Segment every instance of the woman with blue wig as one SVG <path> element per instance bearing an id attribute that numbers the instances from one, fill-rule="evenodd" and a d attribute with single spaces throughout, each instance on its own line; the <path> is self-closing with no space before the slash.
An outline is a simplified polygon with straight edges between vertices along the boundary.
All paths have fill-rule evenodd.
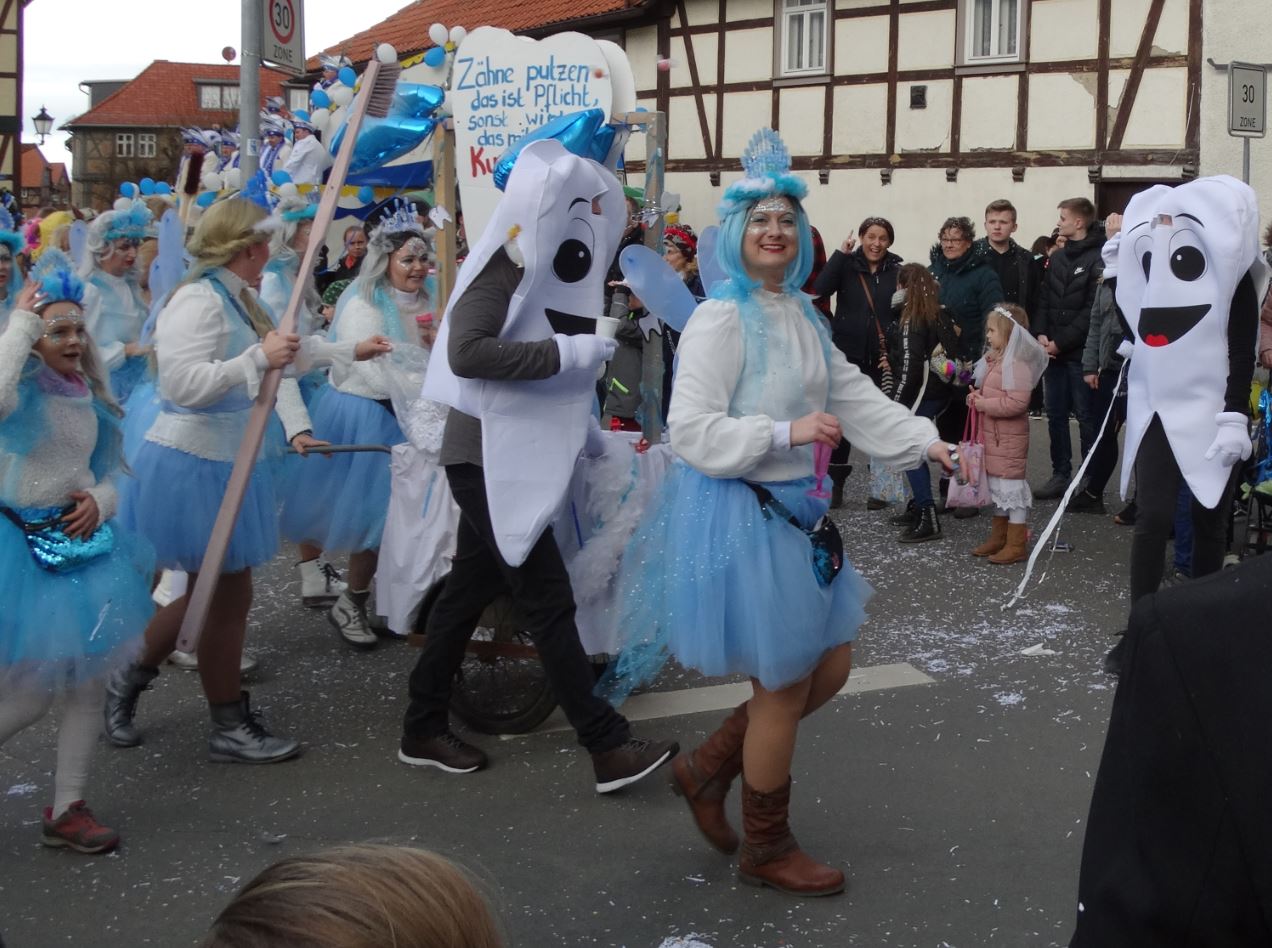
<path id="1" fill-rule="evenodd" d="M 18 231 L 12 215 L 7 209 L 0 207 L 0 333 L 6 326 L 9 315 L 12 310 L 22 282 L 22 274 L 18 264 L 21 255 L 25 249 L 25 239 Z"/>
<path id="2" fill-rule="evenodd" d="M 871 588 L 835 551 L 838 535 L 826 517 L 827 500 L 813 495 L 814 444 L 836 447 L 843 435 L 895 469 L 909 468 L 926 457 L 950 466 L 950 456 L 932 424 L 892 402 L 835 348 L 803 287 L 812 263 L 812 237 L 801 202 L 807 187 L 789 171 L 789 155 L 775 132 L 761 128 L 743 154 L 744 177 L 725 191 L 716 255 L 728 278 L 694 312 L 681 339 L 669 420 L 671 446 L 678 456 L 661 499 L 651 509 L 624 556 L 619 582 L 625 593 L 619 627 L 641 638 L 627 642 L 608 686 L 619 693 L 653 677 L 668 654 L 709 676 L 746 674 L 754 692 L 703 745 L 673 761 L 674 789 L 687 800 L 699 829 L 716 849 L 733 854 L 741 842 L 724 815 L 724 801 L 732 783 L 744 770 L 742 806 L 744 833 L 739 860 L 740 880 L 802 896 L 833 894 L 844 890 L 844 874 L 803 854 L 789 829 L 790 769 L 799 721 L 840 691 L 851 669 L 852 648 Z"/>

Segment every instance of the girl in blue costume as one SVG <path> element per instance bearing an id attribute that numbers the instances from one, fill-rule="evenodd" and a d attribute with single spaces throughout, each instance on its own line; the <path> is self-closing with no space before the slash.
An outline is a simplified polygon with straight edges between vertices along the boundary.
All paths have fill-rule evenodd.
<path id="1" fill-rule="evenodd" d="M 366 609 L 388 506 L 391 482 L 389 458 L 382 453 L 348 453 L 333 455 L 330 461 L 309 461 L 296 478 L 283 509 L 281 525 L 284 537 L 295 542 L 306 541 L 328 553 L 349 552 L 348 586 L 329 611 L 329 620 L 345 642 L 358 649 L 373 649 L 377 640 L 370 627 Z M 400 200 L 371 233 L 368 252 L 358 276 L 343 295 L 329 335 L 335 341 L 382 333 L 397 346 L 420 346 L 416 317 L 432 309 L 431 294 L 426 286 L 430 250 L 413 204 Z M 395 445 L 406 440 L 391 409 L 394 365 L 381 361 L 331 369 L 331 389 L 324 391 L 314 410 L 314 431 L 333 444 Z"/>
<path id="2" fill-rule="evenodd" d="M 276 325 L 286 311 L 298 276 L 301 263 L 309 243 L 317 205 L 300 196 L 294 184 L 287 182 L 279 187 L 279 202 L 273 213 L 280 222 L 271 239 L 271 258 L 262 277 L 261 297 Z M 322 548 L 311 543 L 299 542 L 299 567 L 302 603 L 305 607 L 330 607 L 347 587 L 333 566 L 321 558 Z M 305 287 L 304 305 L 298 316 L 298 331 L 303 334 L 326 332 L 325 308 L 311 279 Z M 299 380 L 302 398 L 311 412 L 326 380 L 325 373 L 320 370 L 309 373 Z M 296 483 L 288 478 L 288 490 L 293 489 Z"/>
<path id="3" fill-rule="evenodd" d="M 99 824 L 81 798 L 99 726 L 99 714 L 106 675 L 129 658 L 152 611 L 148 590 L 153 558 L 146 544 L 113 523 L 117 492 L 109 479 L 121 463 L 118 407 L 85 326 L 82 307 L 84 286 L 59 250 L 45 251 L 33 281 L 21 291 L 0 339 L 0 576 L 4 577 L 6 605 L 0 612 L 0 744 L 45 716 L 58 692 L 66 694 L 59 734 L 54 803 L 43 812 L 43 843 L 90 853 L 107 852 L 119 842 L 117 833 Z"/>
<path id="4" fill-rule="evenodd" d="M 932 424 L 890 401 L 835 348 L 809 297 L 801 292 L 813 260 L 811 229 L 801 203 L 807 187 L 789 172 L 789 155 L 774 131 L 761 129 L 742 157 L 746 176 L 725 191 L 717 254 L 728 280 L 694 311 L 680 342 L 669 420 L 671 445 L 678 457 L 663 491 L 624 555 L 618 586 L 625 592 L 619 628 L 639 638 L 625 643 L 615 673 L 618 691 L 651 678 L 668 654 L 708 675 L 746 674 L 754 692 L 703 745 L 673 761 L 674 787 L 687 800 L 699 828 L 716 848 L 732 854 L 740 843 L 722 807 L 732 781 L 743 771 L 744 840 L 738 866 L 741 880 L 804 896 L 842 892 L 844 873 L 804 855 L 789 830 L 790 768 L 799 721 L 839 692 L 851 669 L 852 647 L 871 589 L 848 564 L 832 578 L 817 573 L 818 559 L 806 533 L 827 513 L 827 500 L 811 497 L 814 444 L 836 447 L 843 435 L 894 468 L 907 469 L 926 457 L 949 464 L 949 454 Z M 760 504 L 765 489 L 778 503 Z"/>
<path id="5" fill-rule="evenodd" d="M 101 352 L 110 376 L 112 391 L 121 404 L 126 402 L 134 387 L 145 379 L 146 371 L 146 348 L 139 341 L 148 313 L 139 288 L 135 268 L 138 246 L 151 233 L 153 216 L 142 200 L 120 197 L 113 209 L 100 215 L 89 225 L 85 257 L 80 274 L 87 284 L 86 315 L 89 329 Z"/>
<path id="6" fill-rule="evenodd" d="M 254 200 L 238 198 L 215 203 L 200 219 L 189 245 L 194 265 L 158 317 L 154 338 L 158 388 L 164 405 L 132 463 L 133 475 L 123 489 L 121 521 L 153 542 L 160 567 L 198 573 L 257 391 L 265 371 L 370 357 L 389 348 L 382 338 L 341 346 L 276 332 L 250 286 L 259 278 L 269 255 L 268 240 L 274 223 Z M 213 723 L 209 754 L 213 761 L 271 763 L 299 753 L 298 742 L 270 734 L 250 708 L 248 693 L 241 690 L 240 659 L 252 593 L 251 569 L 272 559 L 278 548 L 277 510 L 270 466 L 258 463 L 248 485 L 210 605 L 207 634 L 199 640 L 198 667 Z M 105 712 L 106 737 L 118 746 L 136 746 L 142 740 L 133 723 L 137 702 L 174 646 L 188 604 L 185 595 L 159 610 L 146 629 L 145 644 L 137 661 L 110 679 Z M 292 444 L 302 450 L 316 444 L 294 380 L 283 379 L 276 408 Z M 263 185 L 255 180 L 244 193 L 263 197 Z"/>
<path id="7" fill-rule="evenodd" d="M 25 239 L 16 230 L 14 219 L 7 209 L 0 207 L 0 331 L 4 330 L 22 284 L 22 274 L 18 267 L 19 256 L 25 249 Z"/>

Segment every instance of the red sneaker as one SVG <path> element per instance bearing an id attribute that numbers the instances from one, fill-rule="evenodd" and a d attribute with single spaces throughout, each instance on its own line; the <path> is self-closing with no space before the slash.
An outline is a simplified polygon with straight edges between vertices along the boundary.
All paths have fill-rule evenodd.
<path id="1" fill-rule="evenodd" d="M 75 801 L 58 819 L 52 820 L 52 807 L 46 807 L 43 812 L 42 843 L 51 847 L 68 847 L 82 853 L 97 854 L 109 852 L 118 845 L 120 838 L 115 831 L 100 824 L 84 801 Z"/>

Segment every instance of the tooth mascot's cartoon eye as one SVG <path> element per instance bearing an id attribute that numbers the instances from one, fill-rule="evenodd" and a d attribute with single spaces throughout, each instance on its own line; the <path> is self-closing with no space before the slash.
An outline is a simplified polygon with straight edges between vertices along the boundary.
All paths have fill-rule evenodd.
<path id="1" fill-rule="evenodd" d="M 568 223 L 565 238 L 559 246 L 553 259 L 552 268 L 554 273 L 563 283 L 572 284 L 583 280 L 591 269 L 593 257 L 591 228 L 582 220 L 575 218 Z"/>
<path id="2" fill-rule="evenodd" d="M 1197 280 L 1206 272 L 1206 258 L 1199 248 L 1190 244 L 1177 244 L 1182 237 L 1186 239 L 1186 235 L 1181 233 L 1175 236 L 1172 240 L 1170 263 L 1171 272 L 1177 279 L 1187 282 L 1193 282 Z"/>

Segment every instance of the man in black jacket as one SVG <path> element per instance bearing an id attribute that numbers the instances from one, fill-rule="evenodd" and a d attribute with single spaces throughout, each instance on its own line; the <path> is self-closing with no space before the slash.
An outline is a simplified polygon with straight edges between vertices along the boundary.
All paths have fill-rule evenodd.
<path id="1" fill-rule="evenodd" d="M 1003 291 L 1003 301 L 1020 305 L 1032 318 L 1036 306 L 1042 268 L 1029 250 L 1018 245 L 1011 236 L 1017 229 L 1017 213 L 1013 204 L 1004 198 L 990 202 L 985 211 L 986 237 L 980 241 L 988 252 L 986 258 L 998 274 Z"/>
<path id="2" fill-rule="evenodd" d="M 1061 201 L 1058 233 L 1067 239 L 1064 247 L 1053 254 L 1041 282 L 1036 310 L 1030 314 L 1032 329 L 1052 359 L 1044 374 L 1045 400 L 1048 422 L 1052 477 L 1033 494 L 1038 499 L 1053 499 L 1064 493 L 1072 474 L 1072 450 L 1069 421 L 1071 413 L 1076 414 L 1079 425 L 1081 453 L 1084 458 L 1094 442 L 1095 427 L 1091 412 L 1091 390 L 1083 380 L 1082 357 L 1088 331 L 1090 314 L 1101 270 L 1101 248 L 1105 240 L 1103 229 L 1095 223 L 1095 208 L 1087 198 L 1081 197 Z"/>

